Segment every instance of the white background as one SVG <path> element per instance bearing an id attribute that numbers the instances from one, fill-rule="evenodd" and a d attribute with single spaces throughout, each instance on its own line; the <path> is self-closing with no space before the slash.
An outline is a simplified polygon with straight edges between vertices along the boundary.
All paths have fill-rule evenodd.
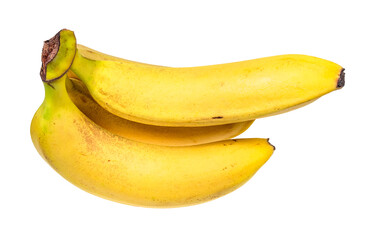
<path id="1" fill-rule="evenodd" d="M 1 151 L 0 180 L 1 187 L 0 210 L 0 239 L 230 239 L 380 239 L 380 200 L 379 113 L 380 65 L 379 9 L 374 1 L 193 1 L 88 1 L 61 1 L 5 1 L 0 5 L 1 43 Z M 196 206 L 173 209 L 151 209 L 128 206 L 101 199 L 79 189 L 62 178 L 39 156 L 30 139 L 29 126 L 33 115 L 44 99 L 43 86 L 39 77 L 40 57 L 43 41 L 50 38 L 63 27 L 75 31 L 78 42 L 102 52 L 136 61 L 169 66 L 191 66 L 224 63 L 280 54 L 293 53 L 313 55 L 333 61 L 346 68 L 346 86 L 301 109 L 285 114 L 258 120 L 240 137 L 269 137 L 277 148 L 273 156 L 249 182 L 234 192 L 216 200 Z"/>

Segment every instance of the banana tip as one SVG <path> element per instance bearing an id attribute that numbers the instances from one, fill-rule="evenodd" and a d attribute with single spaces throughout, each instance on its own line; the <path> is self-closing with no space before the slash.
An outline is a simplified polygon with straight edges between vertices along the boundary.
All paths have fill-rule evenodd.
<path id="1" fill-rule="evenodd" d="M 267 138 L 267 141 L 269 145 L 273 147 L 273 150 L 276 150 L 276 147 L 272 144 L 269 142 L 269 138 Z"/>
<path id="2" fill-rule="evenodd" d="M 344 73 L 345 69 L 343 67 L 342 69 L 339 76 L 337 83 L 337 89 L 343 88 L 345 84 L 345 71 Z"/>

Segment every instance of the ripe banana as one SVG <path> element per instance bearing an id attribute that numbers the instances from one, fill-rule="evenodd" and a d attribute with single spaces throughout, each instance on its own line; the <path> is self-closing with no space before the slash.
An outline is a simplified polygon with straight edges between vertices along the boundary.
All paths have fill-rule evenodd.
<path id="1" fill-rule="evenodd" d="M 160 146 L 137 142 L 126 138 L 115 135 L 96 124 L 80 111 L 71 100 L 66 90 L 67 72 L 54 81 L 44 78 L 45 99 L 33 118 L 31 125 L 31 134 L 33 143 L 40 154 L 56 171 L 69 181 L 84 190 L 101 197 L 118 202 L 136 206 L 155 207 L 176 207 L 196 204 L 216 198 L 234 190 L 247 181 L 272 155 L 274 148 L 266 139 L 249 139 L 229 140 L 193 146 L 181 147 Z M 55 54 L 49 50 L 47 54 Z M 54 58 L 49 56 L 42 59 Z"/>
<path id="2" fill-rule="evenodd" d="M 253 121 L 248 121 L 244 122 L 213 126 L 195 127 L 168 127 L 143 124 L 127 120 L 114 115 L 107 111 L 95 102 L 82 82 L 73 75 L 69 70 L 68 75 L 71 81 L 67 81 L 66 86 L 67 90 L 72 101 L 78 108 L 84 114 L 95 123 L 105 129 L 117 135 L 136 141 L 159 145 L 174 146 L 184 146 L 202 144 L 224 140 L 232 138 L 240 134 L 249 128 Z"/>
<path id="3" fill-rule="evenodd" d="M 184 67 L 176 68 L 152 65 L 125 60 L 100 53 L 78 44 L 76 54 L 67 54 L 66 65 L 71 64 L 71 69 L 86 85 L 94 99 L 104 108 L 116 115 L 137 122 L 154 125 L 167 126 L 205 126 L 216 125 L 247 121 L 281 113 L 301 107 L 330 92 L 343 87 L 345 82 L 343 68 L 335 63 L 319 58 L 303 55 L 282 55 L 232 63 L 197 67 Z M 74 33 L 68 30 L 62 30 L 57 36 L 66 45 L 75 41 Z"/>

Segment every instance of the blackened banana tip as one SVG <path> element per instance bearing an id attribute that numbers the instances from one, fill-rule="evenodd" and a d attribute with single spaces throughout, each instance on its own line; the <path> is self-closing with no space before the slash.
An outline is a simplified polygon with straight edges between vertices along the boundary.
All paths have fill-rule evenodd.
<path id="1" fill-rule="evenodd" d="M 337 82 L 337 89 L 343 88 L 345 84 L 345 71 L 344 73 L 345 69 L 343 67 L 342 70 L 341 70 L 339 78 Z"/>

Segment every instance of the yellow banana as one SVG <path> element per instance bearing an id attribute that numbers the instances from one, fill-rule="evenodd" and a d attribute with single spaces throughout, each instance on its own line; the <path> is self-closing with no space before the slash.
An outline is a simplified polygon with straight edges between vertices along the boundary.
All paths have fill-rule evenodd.
<path id="1" fill-rule="evenodd" d="M 143 124 L 127 120 L 114 115 L 107 111 L 95 102 L 82 82 L 74 75 L 70 72 L 68 72 L 71 81 L 67 81 L 67 90 L 71 99 L 78 109 L 98 125 L 107 130 L 115 134 L 132 140 L 159 145 L 174 146 L 184 146 L 201 144 L 229 139 L 234 137 L 240 134 L 249 128 L 253 121 L 213 126 L 195 127 L 168 127 Z"/>
<path id="2" fill-rule="evenodd" d="M 233 191 L 244 183 L 267 161 L 272 154 L 274 149 L 266 139 L 251 139 L 229 140 L 193 146 L 181 147 L 160 146 L 137 142 L 126 138 L 115 135 L 97 125 L 83 114 L 72 102 L 66 89 L 67 74 L 60 78 L 44 83 L 45 91 L 45 99 L 33 118 L 31 125 L 31 134 L 33 143 L 40 154 L 56 171 L 69 181 L 84 190 L 101 197 L 118 202 L 136 206 L 155 207 L 176 207 L 197 204 L 213 199 Z"/>
<path id="3" fill-rule="evenodd" d="M 343 68 L 337 64 L 323 59 L 304 55 L 282 55 L 232 63 L 197 67 L 184 67 L 176 68 L 152 65 L 125 60 L 100 53 L 81 45 L 77 45 L 77 50 L 70 69 L 84 82 L 94 99 L 104 108 L 116 115 L 137 122 L 154 125 L 167 126 L 207 126 L 247 121 L 285 112 L 305 105 L 330 92 L 343 87 L 345 82 Z M 76 41 L 73 33 L 64 29 L 61 38 L 69 42 Z M 72 62 L 72 55 L 68 55 L 68 62 Z"/>

